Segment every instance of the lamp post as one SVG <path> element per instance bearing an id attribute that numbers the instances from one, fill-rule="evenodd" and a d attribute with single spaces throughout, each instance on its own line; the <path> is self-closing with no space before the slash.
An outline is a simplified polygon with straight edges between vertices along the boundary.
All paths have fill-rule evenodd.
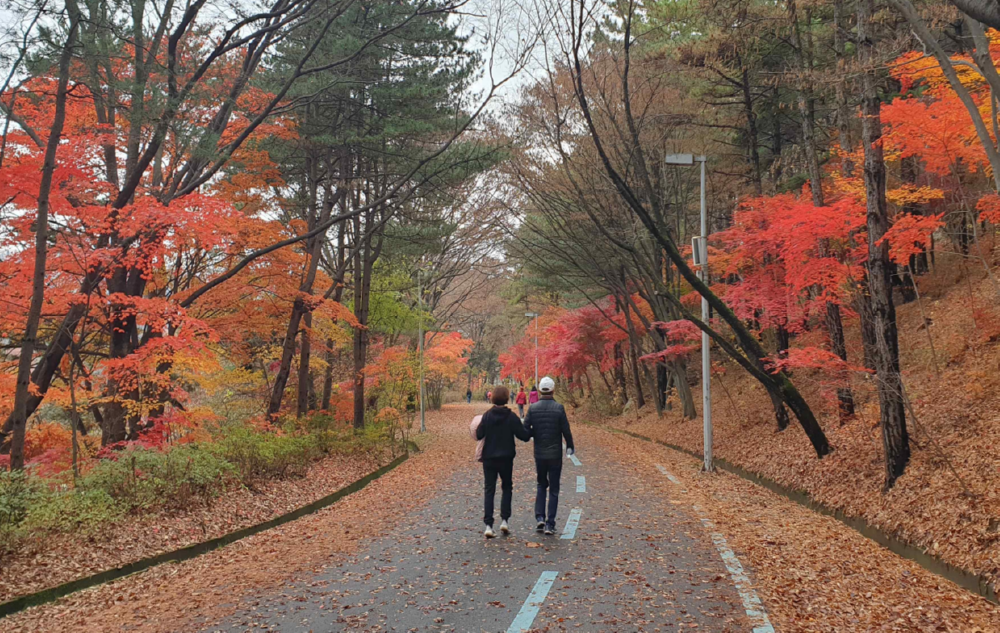
<path id="1" fill-rule="evenodd" d="M 694 265 L 700 268 L 700 278 L 707 286 L 709 279 L 707 241 L 708 231 L 706 193 L 706 157 L 689 154 L 671 154 L 665 156 L 664 161 L 667 165 L 693 166 L 696 162 L 700 164 L 700 235 L 692 239 L 692 250 Z M 711 412 L 711 402 L 709 338 L 708 333 L 702 332 L 702 369 L 703 413 L 704 471 L 713 472 L 713 457 L 712 453 L 713 435 Z M 703 295 L 701 303 L 701 320 L 707 324 L 709 320 L 709 307 L 707 299 Z"/>
<path id="2" fill-rule="evenodd" d="M 535 322 L 534 349 L 535 373 L 535 379 L 534 384 L 537 389 L 538 382 L 538 321 L 539 313 L 533 312 L 525 312 L 525 317 L 534 318 Z"/>

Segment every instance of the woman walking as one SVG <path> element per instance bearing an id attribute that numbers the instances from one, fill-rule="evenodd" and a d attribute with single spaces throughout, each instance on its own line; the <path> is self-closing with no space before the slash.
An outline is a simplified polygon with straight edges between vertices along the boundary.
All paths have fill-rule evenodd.
<path id="1" fill-rule="evenodd" d="M 484 534 L 486 538 L 494 538 L 496 534 L 493 529 L 496 482 L 498 475 L 501 480 L 502 495 L 500 512 L 501 518 L 500 533 L 509 534 L 508 521 L 511 515 L 513 460 L 516 454 L 514 437 L 527 442 L 531 437 L 522 424 L 520 418 L 506 406 L 509 399 L 509 390 L 503 386 L 497 386 L 492 393 L 492 407 L 484 414 L 476 432 L 476 440 L 485 440 L 482 455 L 484 478 L 484 522 L 486 526 Z"/>
<path id="2" fill-rule="evenodd" d="M 533 385 L 530 392 L 529 399 L 529 404 L 536 404 L 539 400 L 539 396 L 536 385 Z"/>
<path id="3" fill-rule="evenodd" d="M 523 421 L 524 415 L 524 408 L 527 403 L 527 396 L 522 386 L 520 388 L 515 401 L 518 407 L 518 412 L 519 416 Z"/>

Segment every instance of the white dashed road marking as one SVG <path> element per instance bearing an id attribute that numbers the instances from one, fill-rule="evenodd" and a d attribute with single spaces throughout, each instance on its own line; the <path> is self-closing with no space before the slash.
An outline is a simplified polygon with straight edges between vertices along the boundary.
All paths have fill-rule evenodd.
<path id="1" fill-rule="evenodd" d="M 579 525 L 582 514 L 582 509 L 576 508 L 571 511 L 568 519 L 565 525 L 561 538 L 570 540 L 575 538 L 576 532 Z"/>
<path id="2" fill-rule="evenodd" d="M 774 629 L 769 620 L 767 612 L 738 559 L 729 547 L 724 537 L 721 533 L 714 531 L 714 524 L 706 517 L 703 509 L 695 504 L 694 509 L 699 513 L 701 522 L 709 531 L 713 541 L 722 558 L 741 597 L 745 611 L 753 624 L 753 633 L 774 633 Z"/>
<path id="3" fill-rule="evenodd" d="M 664 475 L 673 483 L 677 485 L 681 485 L 681 482 L 671 473 L 663 466 L 659 464 L 655 464 L 656 468 Z M 682 492 L 687 492 L 686 490 L 682 490 Z"/>
<path id="4" fill-rule="evenodd" d="M 558 575 L 557 571 L 544 571 L 538 580 L 506 633 L 521 633 L 532 629 L 533 622 L 540 608 Z"/>
<path id="5" fill-rule="evenodd" d="M 586 493 L 586 482 L 585 477 L 581 475 L 582 476 L 577 476 L 576 491 L 578 493 Z"/>
<path id="6" fill-rule="evenodd" d="M 577 466 L 582 466 L 582 464 L 575 454 L 569 456 L 569 458 L 574 465 Z"/>

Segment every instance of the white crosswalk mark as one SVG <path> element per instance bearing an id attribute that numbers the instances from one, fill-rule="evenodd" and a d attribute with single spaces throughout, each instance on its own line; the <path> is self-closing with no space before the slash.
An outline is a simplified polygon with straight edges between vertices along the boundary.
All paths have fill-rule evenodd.
<path id="1" fill-rule="evenodd" d="M 577 493 L 586 493 L 586 482 L 585 477 L 581 475 L 582 476 L 577 476 L 577 480 L 576 489 Z"/>

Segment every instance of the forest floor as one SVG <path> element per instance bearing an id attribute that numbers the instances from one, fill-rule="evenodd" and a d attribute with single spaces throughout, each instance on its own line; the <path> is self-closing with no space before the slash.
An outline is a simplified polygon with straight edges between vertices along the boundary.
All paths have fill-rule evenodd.
<path id="1" fill-rule="evenodd" d="M 580 509 L 579 526 L 568 538 L 538 536 L 533 530 L 531 500 L 534 484 L 530 446 L 518 445 L 511 535 L 485 542 L 482 536 L 480 467 L 470 459 L 475 446 L 467 434 L 469 418 L 484 406 L 451 405 L 428 417 L 430 436 L 423 451 L 366 488 L 313 515 L 183 563 L 166 565 L 11 616 L 2 623 L 5 631 L 328 631 L 510 631 L 521 625 L 539 631 L 769 630 L 761 618 L 765 612 L 776 631 L 1000 631 L 998 608 L 878 546 L 833 519 L 823 517 L 728 473 L 701 475 L 696 460 L 670 449 L 581 424 L 574 425 L 580 465 L 565 459 L 558 529 L 566 537 L 570 512 Z M 548 572 L 551 589 L 538 592 Z"/>
<path id="2" fill-rule="evenodd" d="M 718 457 L 791 488 L 804 491 L 831 509 L 838 509 L 961 568 L 996 582 L 1000 579 L 1000 368 L 1000 313 L 994 308 L 998 291 L 991 281 L 954 267 L 941 267 L 937 273 L 920 278 L 922 300 L 897 307 L 903 380 L 917 419 L 907 412 L 912 454 L 908 467 L 891 491 L 885 492 L 878 403 L 871 377 L 853 378 L 852 385 L 858 404 L 856 416 L 843 422 L 836 415 L 835 384 L 824 384 L 816 373 L 797 369 L 792 377 L 817 412 L 834 452 L 819 461 L 795 419 L 787 430 L 777 433 L 771 404 L 762 387 L 728 362 L 713 379 L 714 453 Z M 698 412 L 695 420 L 683 420 L 676 407 L 659 418 L 653 412 L 631 413 L 607 421 L 613 426 L 698 452 L 702 451 L 701 385 L 691 386 Z M 809 332 L 798 338 L 795 345 L 825 345 L 823 332 Z M 848 361 L 860 363 L 861 349 L 850 348 Z M 853 323 L 847 329 L 848 340 L 855 342 L 860 338 Z"/>

